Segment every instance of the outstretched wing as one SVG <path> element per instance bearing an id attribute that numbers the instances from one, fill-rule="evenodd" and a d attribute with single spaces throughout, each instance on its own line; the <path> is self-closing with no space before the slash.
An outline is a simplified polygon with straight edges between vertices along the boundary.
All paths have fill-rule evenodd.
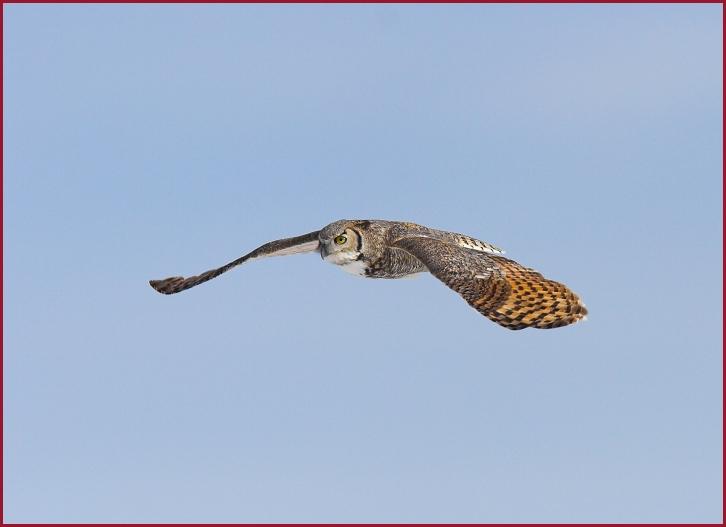
<path id="1" fill-rule="evenodd" d="M 578 297 L 564 285 L 544 278 L 541 274 L 504 257 L 472 250 L 427 237 L 407 237 L 395 241 L 393 246 L 407 251 L 423 262 L 431 273 L 460 295 L 475 309 L 493 321 L 507 328 L 515 330 L 528 327 L 541 328 L 554 328 L 577 322 L 586 316 L 587 310 Z"/>
<path id="2" fill-rule="evenodd" d="M 186 278 L 178 276 L 159 280 L 150 280 L 149 284 L 157 291 L 164 294 L 174 294 L 208 281 L 251 259 L 295 254 L 315 251 L 319 248 L 318 230 L 304 235 L 274 241 L 264 244 L 251 252 L 221 267 L 207 271 L 199 275 Z"/>

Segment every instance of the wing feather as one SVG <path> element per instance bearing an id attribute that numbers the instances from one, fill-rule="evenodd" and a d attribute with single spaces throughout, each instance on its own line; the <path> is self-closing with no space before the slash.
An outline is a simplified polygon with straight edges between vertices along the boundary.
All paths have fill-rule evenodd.
<path id="1" fill-rule="evenodd" d="M 563 326 L 579 321 L 586 316 L 587 310 L 578 297 L 563 284 L 544 278 L 540 273 L 501 256 L 473 250 L 431 238 L 418 236 L 399 239 L 393 245 L 409 252 L 422 261 L 433 275 L 459 294 L 475 309 L 493 321 L 507 328 L 515 330 L 530 327 L 543 329 Z"/>
<path id="2" fill-rule="evenodd" d="M 157 291 L 164 294 L 174 294 L 188 289 L 212 279 L 251 259 L 275 256 L 281 256 L 316 251 L 319 247 L 318 230 L 304 235 L 273 241 L 265 244 L 245 255 L 221 267 L 207 271 L 198 275 L 186 278 L 179 276 L 158 280 L 150 280 L 149 284 Z"/>

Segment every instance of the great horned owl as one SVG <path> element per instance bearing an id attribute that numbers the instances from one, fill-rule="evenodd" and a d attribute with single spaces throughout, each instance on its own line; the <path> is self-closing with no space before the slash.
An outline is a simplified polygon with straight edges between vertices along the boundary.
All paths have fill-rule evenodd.
<path id="1" fill-rule="evenodd" d="M 476 310 L 498 324 L 512 330 L 527 328 L 553 328 L 567 325 L 585 318 L 587 310 L 578 297 L 564 285 L 544 278 L 541 274 L 502 256 L 503 251 L 493 245 L 461 234 L 433 229 L 412 223 L 380 220 L 341 220 L 330 224 L 320 230 L 299 236 L 270 242 L 223 266 L 189 278 L 175 277 L 150 281 L 150 285 L 160 293 L 169 294 L 177 293 L 203 283 L 249 260 L 260 258 L 308 252 L 318 252 L 324 260 L 340 266 L 348 272 L 370 278 L 400 278 L 427 271 L 458 293 Z"/>

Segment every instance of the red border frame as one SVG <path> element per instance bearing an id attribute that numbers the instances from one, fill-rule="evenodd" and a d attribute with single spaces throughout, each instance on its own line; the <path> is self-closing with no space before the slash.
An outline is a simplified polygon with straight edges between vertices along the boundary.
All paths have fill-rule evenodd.
<path id="1" fill-rule="evenodd" d="M 352 1 L 320 0 L 313 2 L 305 0 L 263 0 L 258 2 L 231 0 L 217 0 L 213 2 L 201 2 L 197 0 L 155 0 L 149 1 L 119 0 L 115 1 L 107 0 L 78 0 L 74 2 L 66 0 L 50 0 L 43 2 L 32 0 L 2 0 L 2 6 L 0 10 L 0 38 L 4 34 L 4 4 L 101 4 L 105 3 L 122 4 L 202 4 L 206 3 L 227 4 L 237 3 L 318 4 L 438 4 L 454 3 L 463 4 L 547 4 L 551 3 L 602 4 L 661 4 L 682 3 L 719 4 L 723 6 L 724 2 L 719 0 L 703 0 L 695 2 L 672 0 L 643 0 L 636 2 L 626 0 L 594 1 L 561 0 L 557 2 L 549 0 L 531 0 L 526 2 L 515 0 L 502 0 L 498 2 L 474 0 L 460 0 L 456 2 L 444 2 L 436 0 L 399 0 L 394 2 L 388 1 L 364 0 Z M 262 524 L 246 523 L 185 523 L 184 525 L 263 525 L 273 527 L 293 525 L 326 525 L 335 526 L 352 525 L 362 527 L 377 527 L 383 525 L 423 525 L 414 523 L 392 524 L 348 523 L 294 524 L 278 523 Z M 456 523 L 426 523 L 425 525 L 447 525 L 452 526 L 475 525 L 505 525 L 513 527 L 521 527 L 548 524 L 524 523 L 498 524 Z M 20 525 L 29 527 L 49 525 L 73 525 L 71 524 L 46 524 L 40 523 L 20 524 L 4 523 L 4 492 L 0 498 L 0 525 Z M 609 523 L 587 524 L 568 523 L 567 525 L 599 525 L 603 527 L 629 525 L 660 525 L 658 524 L 615 524 Z M 131 525 L 138 526 L 181 525 L 172 523 L 142 524 L 89 524 L 82 525 Z M 4 83 L 0 81 L 0 93 L 2 100 L 0 107 L 0 117 L 4 116 Z M 0 161 L 4 160 L 4 126 L 0 131 L 0 137 L 3 141 L 0 151 Z M 0 44 L 0 68 L 4 67 L 4 38 Z M 722 210 L 726 197 L 725 177 L 722 171 Z M 4 212 L 4 185 L 0 185 L 0 210 Z M 726 239 L 723 229 L 726 225 L 722 214 L 722 250 L 725 257 L 724 243 Z M 723 279 L 726 275 L 722 270 L 722 308 L 724 307 L 723 296 L 726 292 L 726 284 Z M 4 482 L 4 448 L 0 448 L 0 469 L 3 469 Z M 723 130 L 724 114 L 722 105 L 722 139 L 724 143 L 722 151 L 722 166 L 723 164 L 723 153 L 726 148 L 726 142 L 723 138 Z M 681 524 L 675 523 L 667 525 L 725 525 L 716 523 Z M 1 248 L 0 255 L 4 247 L 4 228 L 0 233 Z M 4 183 L 3 164 L 0 168 L 0 183 Z M 0 424 L 0 435 L 4 436 L 4 418 Z M 0 282 L 0 294 L 3 294 L 4 274 Z M 0 380 L 0 388 L 4 389 L 4 375 Z M 3 314 L 3 301 L 0 301 L 0 315 Z M 3 270 L 4 258 L 0 263 L 0 271 Z M 722 519 L 726 510 L 722 503 Z M 722 444 L 722 475 L 724 467 Z M 4 365 L 0 362 L 0 374 Z M 722 326 L 722 348 L 723 346 L 723 324 Z M 2 344 L 0 344 L 0 355 L 2 355 Z M 724 401 L 722 390 L 722 409 Z M 4 328 L 4 316 L 1 332 Z"/>

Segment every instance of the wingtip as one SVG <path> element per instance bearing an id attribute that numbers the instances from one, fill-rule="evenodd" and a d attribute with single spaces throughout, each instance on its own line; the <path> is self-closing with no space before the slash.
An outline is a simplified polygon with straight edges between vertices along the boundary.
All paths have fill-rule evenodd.
<path id="1" fill-rule="evenodd" d="M 586 307 L 585 308 L 584 304 L 579 304 L 582 306 L 582 310 L 578 316 L 574 321 L 573 323 L 585 322 L 588 321 L 588 316 L 589 314 Z"/>
<path id="2" fill-rule="evenodd" d="M 159 280 L 149 280 L 149 284 L 153 289 L 162 294 L 171 294 L 175 292 L 173 289 L 174 285 L 183 280 L 185 278 L 178 276 L 177 276 Z"/>

